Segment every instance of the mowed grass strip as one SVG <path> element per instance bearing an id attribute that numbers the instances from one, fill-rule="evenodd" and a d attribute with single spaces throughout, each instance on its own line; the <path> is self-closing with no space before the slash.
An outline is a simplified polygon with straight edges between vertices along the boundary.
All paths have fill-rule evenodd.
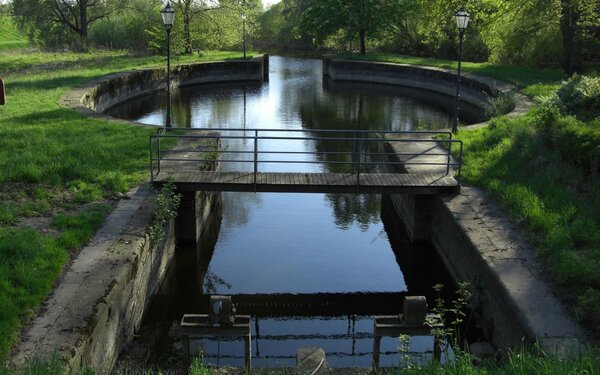
<path id="1" fill-rule="evenodd" d="M 148 66 L 165 66 L 164 56 L 135 57 L 125 52 L 96 52 L 88 54 L 0 51 L 0 71 L 6 83 L 6 106 L 0 106 L 0 247 L 0 363 L 6 359 L 24 321 L 33 315 L 61 272 L 70 252 L 78 249 L 88 241 L 110 210 L 105 206 L 89 206 L 94 203 L 114 198 L 148 178 L 148 137 L 156 130 L 146 127 L 138 127 L 116 122 L 83 117 L 72 111 L 59 106 L 58 101 L 70 89 L 85 82 L 116 72 Z M 221 52 L 208 52 L 201 56 L 175 57 L 174 63 L 216 60 L 241 57 L 239 53 Z M 23 223 L 36 218 L 46 218 L 50 223 L 50 232 L 24 228 Z"/>

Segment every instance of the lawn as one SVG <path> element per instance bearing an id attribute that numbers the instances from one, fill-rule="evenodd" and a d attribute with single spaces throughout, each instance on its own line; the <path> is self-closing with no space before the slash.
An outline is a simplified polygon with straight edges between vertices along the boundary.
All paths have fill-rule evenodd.
<path id="1" fill-rule="evenodd" d="M 462 182 L 467 185 L 481 187 L 493 196 L 525 231 L 548 275 L 560 288 L 562 298 L 574 307 L 571 312 L 596 335 L 600 335 L 600 229 L 600 186 L 598 165 L 600 157 L 600 80 L 591 79 L 584 85 L 560 85 L 566 79 L 560 70 L 523 67 L 497 66 L 487 63 L 463 62 L 463 70 L 516 84 L 525 93 L 542 101 L 562 87 L 566 100 L 556 108 L 547 104 L 538 104 L 525 116 L 514 119 L 501 117 L 492 119 L 488 127 L 460 132 L 457 137 L 464 142 L 464 160 Z M 457 63 L 452 61 L 387 54 L 352 55 L 344 56 L 353 59 L 425 65 L 456 69 Z M 579 113 L 564 108 L 570 105 L 577 106 Z M 564 87 L 576 88 L 569 93 Z"/>
<path id="2" fill-rule="evenodd" d="M 29 44 L 27 38 L 25 37 L 17 30 L 11 17 L 4 15 L 0 15 L 0 51 L 10 49 L 27 47 Z"/>
<path id="3" fill-rule="evenodd" d="M 114 72 L 149 66 L 164 66 L 164 56 L 135 57 L 125 52 L 96 52 L 92 54 L 21 52 L 0 50 L 0 71 L 6 82 L 7 105 L 0 108 L 0 361 L 6 359 L 24 321 L 35 315 L 40 304 L 56 280 L 69 256 L 89 240 L 111 208 L 111 202 L 130 188 L 147 179 L 147 141 L 152 129 L 83 117 L 58 105 L 58 99 L 73 87 Z M 577 308 L 576 313 L 594 327 L 598 327 L 600 299 L 600 238 L 598 234 L 600 205 L 598 182 L 591 180 L 587 166 L 565 156 L 583 154 L 576 141 L 557 151 L 555 140 L 582 139 L 595 142 L 600 124 L 596 121 L 581 121 L 567 115 L 548 119 L 543 112 L 534 112 L 520 119 L 496 119 L 490 127 L 470 132 L 462 131 L 459 136 L 465 143 L 464 183 L 483 187 L 507 208 L 514 220 L 522 223 L 551 277 L 565 289 Z M 465 63 L 465 70 L 516 83 L 533 95 L 547 94 L 557 88 L 563 76 L 559 71 Z M 387 55 L 370 55 L 374 60 L 379 56 L 386 61 L 419 63 L 452 68 L 453 62 Z M 175 63 L 240 57 L 239 53 L 215 52 L 199 56 L 175 57 Z M 573 134 L 550 132 L 545 128 L 553 124 L 562 129 L 575 129 Z M 37 220 L 43 223 L 28 229 L 27 224 Z"/>
<path id="4" fill-rule="evenodd" d="M 97 52 L 86 54 L 12 51 L 0 51 L 0 71 L 6 83 L 6 105 L 0 108 L 0 363 L 6 359 L 23 323 L 34 315 L 60 273 L 71 253 L 76 251 L 88 241 L 110 211 L 112 202 L 129 189 L 148 179 L 148 136 L 153 133 L 152 129 L 83 117 L 72 111 L 59 106 L 58 101 L 70 89 L 85 82 L 116 72 L 148 66 L 164 66 L 166 60 L 160 56 L 135 57 L 126 52 Z M 175 57 L 174 63 L 238 58 L 240 53 L 208 52 L 201 56 Z"/>

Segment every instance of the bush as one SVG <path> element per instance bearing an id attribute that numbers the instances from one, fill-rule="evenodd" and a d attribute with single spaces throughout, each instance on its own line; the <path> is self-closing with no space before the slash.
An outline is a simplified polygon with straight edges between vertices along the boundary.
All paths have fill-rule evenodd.
<path id="1" fill-rule="evenodd" d="M 488 102 L 485 108 L 485 115 L 488 117 L 494 117 L 506 114 L 513 110 L 515 107 L 515 100 L 513 92 L 499 92 L 497 95 L 489 97 Z"/>
<path id="2" fill-rule="evenodd" d="M 584 322 L 597 332 L 600 332 L 600 290 L 589 288 L 583 295 L 579 297 L 578 303 L 578 307 L 577 311 L 579 320 Z"/>
<path id="3" fill-rule="evenodd" d="M 600 77 L 592 77 L 575 75 L 561 86 L 557 92 L 558 99 L 557 103 L 563 114 L 573 115 L 583 120 L 590 120 L 600 116 Z"/>

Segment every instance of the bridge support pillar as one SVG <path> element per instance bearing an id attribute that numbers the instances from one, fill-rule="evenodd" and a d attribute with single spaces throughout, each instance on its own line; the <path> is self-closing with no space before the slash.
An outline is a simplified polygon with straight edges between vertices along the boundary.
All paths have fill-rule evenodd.
<path id="1" fill-rule="evenodd" d="M 219 198 L 221 193 L 197 191 L 180 191 L 181 197 L 181 201 L 176 219 L 175 226 L 176 240 L 178 244 L 192 245 L 196 245 L 202 233 L 211 213 L 213 207 L 217 202 L 218 196 Z"/>
<path id="2" fill-rule="evenodd" d="M 431 235 L 432 201 L 433 196 L 429 195 L 399 194 L 390 195 L 395 210 L 405 225 L 406 232 L 412 241 L 429 240 Z"/>

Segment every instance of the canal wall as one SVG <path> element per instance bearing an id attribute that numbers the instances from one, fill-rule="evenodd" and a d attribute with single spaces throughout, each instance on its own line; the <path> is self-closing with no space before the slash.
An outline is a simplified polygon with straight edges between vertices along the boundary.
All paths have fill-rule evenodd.
<path id="1" fill-rule="evenodd" d="M 116 208 L 108 217 L 89 245 L 80 252 L 44 306 L 43 311 L 32 323 L 24 333 L 11 361 L 14 366 L 21 366 L 31 359 L 49 360 L 56 358 L 64 364 L 67 372 L 77 373 L 86 368 L 92 368 L 99 374 L 110 373 L 123 347 L 132 340 L 137 332 L 155 294 L 158 290 L 175 251 L 176 243 L 188 241 L 201 235 L 209 220 L 212 206 L 220 204 L 217 193 L 191 193 L 183 197 L 186 204 L 179 208 L 179 215 L 192 213 L 196 219 L 173 217 L 160 226 L 155 222 L 156 212 L 160 209 L 148 184 L 144 184 L 128 193 L 127 198 L 120 201 Z M 194 225 L 178 229 L 178 224 L 191 221 Z M 178 235 L 188 236 L 179 240 Z"/>
<path id="2" fill-rule="evenodd" d="M 83 86 L 71 91 L 61 99 L 61 104 L 66 107 L 71 108 L 85 115 L 90 116 L 98 115 L 114 106 L 126 101 L 166 89 L 166 68 L 150 68 L 123 72 L 107 76 L 99 80 L 90 82 Z M 172 67 L 171 78 L 171 87 L 179 87 L 203 84 L 250 81 L 255 82 L 262 82 L 268 79 L 268 54 L 246 60 L 236 60 L 196 63 L 176 65 Z"/>
<path id="3" fill-rule="evenodd" d="M 394 85 L 428 91 L 443 95 L 452 100 L 456 97 L 456 70 L 417 65 L 377 62 L 346 60 L 330 58 L 323 58 L 323 75 L 335 81 L 361 82 Z M 461 75 L 461 102 L 471 111 L 479 112 L 475 118 L 485 118 L 484 114 L 489 98 L 495 96 L 499 93 L 509 93 L 514 97 L 515 107 L 507 116 L 511 117 L 525 114 L 533 104 L 532 100 L 518 91 L 515 86 L 503 81 L 464 72 Z M 486 123 L 479 123 L 468 126 L 473 127 L 481 126 Z"/>

